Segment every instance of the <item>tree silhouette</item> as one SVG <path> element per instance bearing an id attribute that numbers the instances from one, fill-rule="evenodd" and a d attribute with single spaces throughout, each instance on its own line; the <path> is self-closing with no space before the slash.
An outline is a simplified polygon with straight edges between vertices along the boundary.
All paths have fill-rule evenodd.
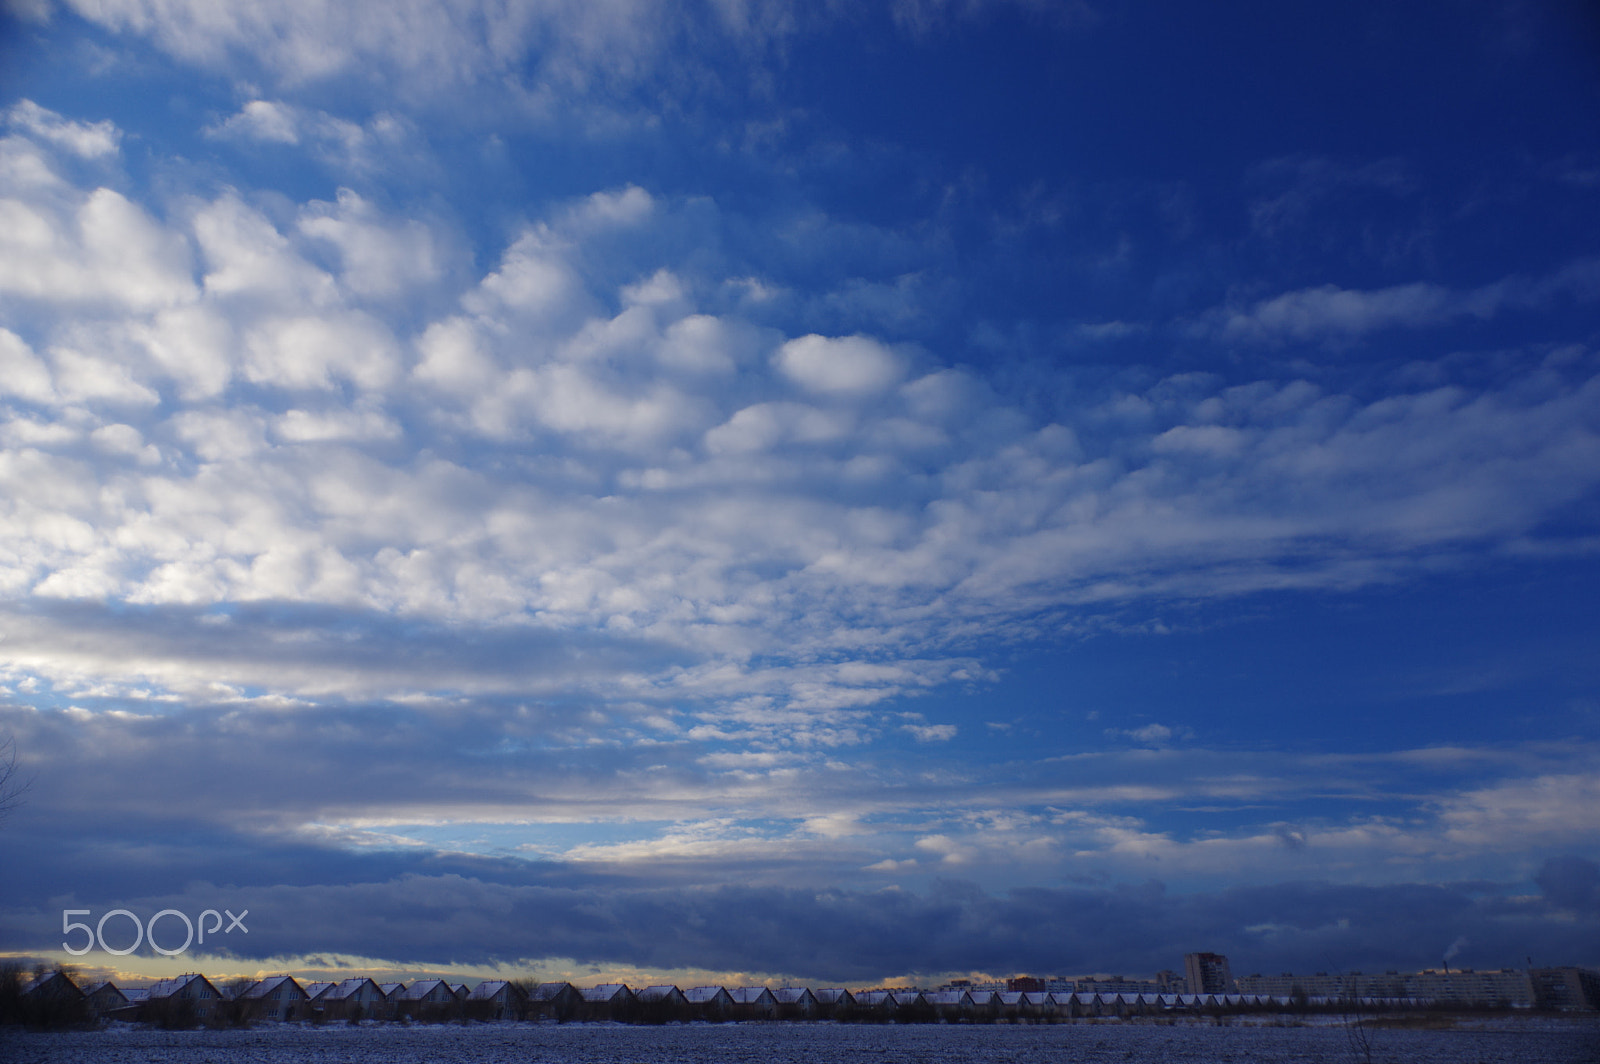
<path id="1" fill-rule="evenodd" d="M 13 737 L 9 735 L 0 740 L 0 822 L 22 803 L 22 797 L 30 782 L 19 778 L 16 744 Z"/>

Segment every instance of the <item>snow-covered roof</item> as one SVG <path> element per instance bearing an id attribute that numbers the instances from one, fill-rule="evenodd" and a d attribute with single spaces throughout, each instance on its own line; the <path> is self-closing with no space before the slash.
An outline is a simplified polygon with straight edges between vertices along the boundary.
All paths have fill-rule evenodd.
<path id="1" fill-rule="evenodd" d="M 502 992 L 508 990 L 513 994 L 521 993 L 519 989 L 513 986 L 509 981 L 501 980 L 487 980 L 479 983 L 468 996 L 468 1000 L 474 1001 L 491 1000 Z"/>
<path id="2" fill-rule="evenodd" d="M 30 979 L 22 987 L 19 993 L 23 996 L 41 992 L 49 988 L 52 993 L 59 993 L 70 992 L 76 994 L 82 993 L 73 981 L 61 971 L 53 971 Z"/>
<path id="3" fill-rule="evenodd" d="M 160 999 L 173 996 L 182 992 L 196 982 L 202 983 L 215 994 L 215 988 L 204 976 L 197 973 L 187 973 L 179 976 L 159 981 L 148 988 L 148 995 L 150 999 Z"/>
<path id="4" fill-rule="evenodd" d="M 701 986 L 689 988 L 683 991 L 685 998 L 692 1004 L 706 1004 L 712 1002 L 719 996 L 727 997 L 727 991 L 721 986 Z"/>
<path id="5" fill-rule="evenodd" d="M 774 1001 L 771 991 L 765 987 L 736 987 L 727 989 L 730 998 L 737 1004 L 761 1004 L 763 999 Z"/>
<path id="6" fill-rule="evenodd" d="M 529 996 L 531 1001 L 549 1001 L 570 992 L 574 991 L 570 984 L 565 982 L 546 982 L 535 987 Z"/>
<path id="7" fill-rule="evenodd" d="M 442 988 L 448 993 L 453 993 L 445 982 L 439 979 L 420 980 L 399 993 L 399 1000 L 411 1001 L 422 1000 L 435 990 Z"/>
<path id="8" fill-rule="evenodd" d="M 636 998 L 643 1002 L 653 1002 L 663 1000 L 669 1000 L 676 996 L 683 997 L 682 992 L 674 985 L 659 985 L 643 988 L 635 991 Z"/>
<path id="9" fill-rule="evenodd" d="M 83 990 L 84 996 L 89 997 L 108 992 L 122 998 L 126 1002 L 127 996 L 109 980 L 103 980 L 88 984 Z"/>
<path id="10" fill-rule="evenodd" d="M 257 981 L 239 995 L 240 999 L 249 1000 L 255 1000 L 264 998 L 287 983 L 293 986 L 295 990 L 303 995 L 304 991 L 295 979 L 289 976 L 277 976 Z"/>
<path id="11" fill-rule="evenodd" d="M 323 1001 L 346 1000 L 360 993 L 361 988 L 372 981 L 365 977 L 356 977 L 343 980 L 329 989 L 322 997 Z M 377 989 L 375 982 L 372 986 Z"/>
<path id="12" fill-rule="evenodd" d="M 965 991 L 957 990 L 929 992 L 923 995 L 925 1001 L 930 1005 L 958 1007 L 972 1004 L 972 997 Z"/>

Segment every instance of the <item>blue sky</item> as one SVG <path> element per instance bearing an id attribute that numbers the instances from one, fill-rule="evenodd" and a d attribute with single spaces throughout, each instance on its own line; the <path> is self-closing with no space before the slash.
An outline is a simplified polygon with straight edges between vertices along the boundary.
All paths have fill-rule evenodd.
<path id="1" fill-rule="evenodd" d="M 1600 246 L 1600 25 L 1583 5 L 1549 2 L 1180 5 L 918 0 L 842 7 L 768 0 L 238 5 L 220 0 L 9 0 L 0 37 L 0 716 L 32 785 L 0 833 L 0 951 L 58 957 L 60 910 L 251 908 L 251 935 L 209 958 L 83 957 L 111 971 L 521 971 L 543 976 L 881 981 L 969 973 L 1156 971 L 1198 948 L 1229 953 L 1236 972 L 1600 962 Z"/>

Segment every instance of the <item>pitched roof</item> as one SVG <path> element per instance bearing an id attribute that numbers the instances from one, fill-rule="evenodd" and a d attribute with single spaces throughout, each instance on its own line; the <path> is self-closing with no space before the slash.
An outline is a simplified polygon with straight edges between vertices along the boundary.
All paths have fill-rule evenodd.
<path id="1" fill-rule="evenodd" d="M 481 982 L 468 996 L 468 1000 L 477 1001 L 491 1000 L 504 991 L 514 996 L 522 995 L 520 988 L 505 980 L 490 980 Z"/>
<path id="2" fill-rule="evenodd" d="M 746 987 L 726 988 L 730 998 L 737 1004 L 760 1004 L 764 998 L 775 1003 L 772 993 L 768 988 L 762 986 L 758 987 Z"/>
<path id="3" fill-rule="evenodd" d="M 179 994 L 197 982 L 201 983 L 213 993 L 220 997 L 214 985 L 203 975 L 196 973 L 187 973 L 179 976 L 159 981 L 148 988 L 148 998 L 157 1000 Z"/>
<path id="4" fill-rule="evenodd" d="M 286 983 L 290 984 L 303 996 L 305 992 L 300 986 L 296 980 L 289 976 L 278 976 L 257 981 L 238 996 L 242 999 L 253 1000 L 265 998 L 269 994 Z"/>
<path id="5" fill-rule="evenodd" d="M 683 992 L 674 985 L 659 985 L 643 988 L 635 991 L 636 998 L 643 1002 L 652 1002 L 660 1000 L 670 1000 L 675 996 L 684 997 Z"/>
<path id="6" fill-rule="evenodd" d="M 534 1001 L 548 1001 L 567 993 L 576 993 L 575 989 L 567 982 L 545 982 L 535 987 L 530 995 L 530 999 Z"/>
<path id="7" fill-rule="evenodd" d="M 88 984 L 83 990 L 84 996 L 89 997 L 108 992 L 122 998 L 124 1002 L 128 1000 L 127 996 L 109 980 L 105 980 Z"/>
<path id="8" fill-rule="evenodd" d="M 47 992 L 55 994 L 70 993 L 82 996 L 82 992 L 70 978 L 60 971 L 52 971 L 31 979 L 22 986 L 20 992 L 22 996 Z"/>
<path id="9" fill-rule="evenodd" d="M 632 993 L 625 984 L 602 984 L 579 991 L 586 1002 L 597 1003 L 611 1002 L 619 997 L 627 996 Z"/>
<path id="10" fill-rule="evenodd" d="M 727 991 L 721 986 L 701 986 L 689 988 L 683 991 L 687 1001 L 692 1004 L 706 1004 L 715 1000 L 718 996 L 727 997 Z"/>
<path id="11" fill-rule="evenodd" d="M 327 1001 L 346 1000 L 360 993 L 363 986 L 373 982 L 367 977 L 354 977 L 342 981 L 327 990 L 321 999 Z M 373 987 L 377 989 L 376 983 L 372 983 Z"/>
<path id="12" fill-rule="evenodd" d="M 454 993 L 442 979 L 432 979 L 430 980 L 420 980 L 400 992 L 398 1000 L 421 1000 L 425 998 L 436 989 L 443 988 L 446 993 Z"/>
<path id="13" fill-rule="evenodd" d="M 972 997 L 965 991 L 937 991 L 924 994 L 923 998 L 929 1004 L 937 1006 L 962 1006 L 972 1004 Z"/>
<path id="14" fill-rule="evenodd" d="M 781 1004 L 795 1004 L 802 1003 L 808 996 L 814 1003 L 818 998 L 806 987 L 783 987 L 773 991 L 774 998 Z"/>

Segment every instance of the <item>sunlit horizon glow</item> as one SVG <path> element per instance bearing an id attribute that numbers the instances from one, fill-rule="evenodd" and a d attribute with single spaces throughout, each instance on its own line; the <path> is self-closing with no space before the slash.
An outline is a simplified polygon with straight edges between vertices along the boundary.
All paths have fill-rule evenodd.
<path id="1" fill-rule="evenodd" d="M 1198 949 L 1227 953 L 1236 972 L 1523 964 L 1600 965 L 1600 131 L 1600 27 L 1572 4 L 1475 2 L 1205 12 L 1177 3 L 896 0 L 843 11 L 773 0 L 247 5 L 227 0 L 4 0 L 0 16 L 0 732 L 14 738 L 29 791 L 0 826 L 0 953 L 126 975 L 329 971 L 870 985 L 972 974 L 1154 973 Z M 252 929 L 217 954 L 63 954 L 62 910 L 198 911 L 249 908 Z"/>

